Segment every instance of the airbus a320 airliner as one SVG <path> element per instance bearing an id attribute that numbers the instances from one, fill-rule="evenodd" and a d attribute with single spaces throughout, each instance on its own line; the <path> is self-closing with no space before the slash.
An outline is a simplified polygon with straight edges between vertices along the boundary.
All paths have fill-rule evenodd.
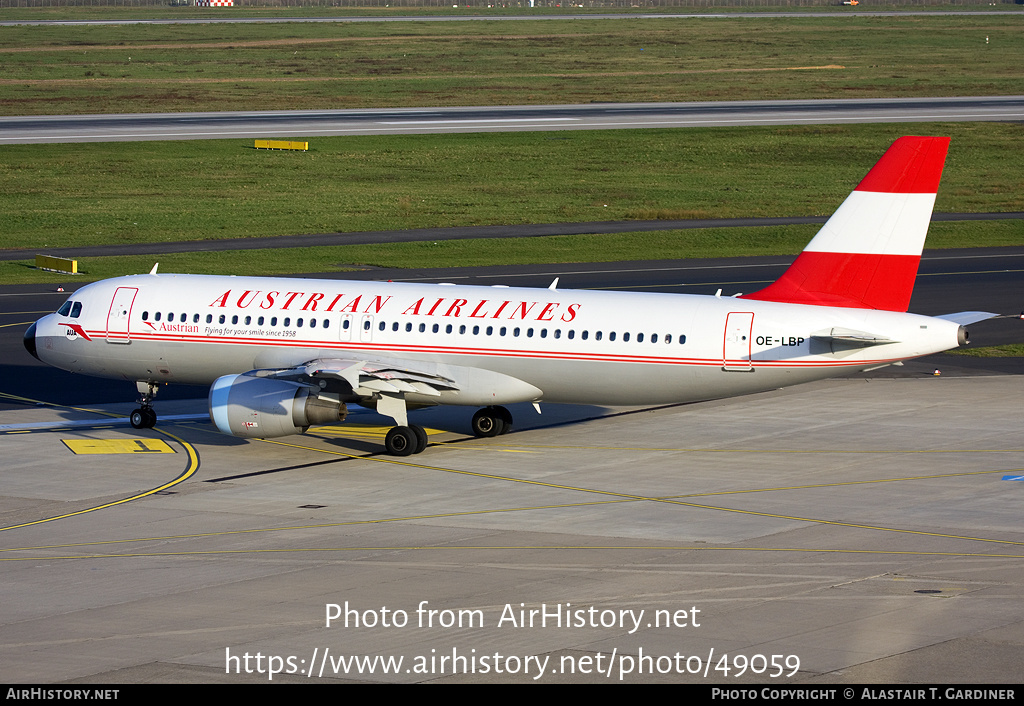
<path id="1" fill-rule="evenodd" d="M 548 289 L 170 274 L 135 275 L 82 286 L 57 312 L 37 320 L 24 335 L 25 347 L 41 361 L 72 372 L 136 382 L 141 399 L 130 420 L 136 429 L 155 425 L 152 400 L 163 383 L 210 384 L 210 417 L 220 431 L 241 437 L 268 438 L 305 432 L 311 425 L 343 421 L 351 403 L 372 408 L 396 422 L 384 441 L 388 453 L 401 456 L 421 452 L 428 444 L 424 430 L 408 422 L 408 410 L 438 404 L 479 406 L 472 423 L 475 435 L 494 436 L 510 429 L 513 418 L 503 405 L 520 402 L 585 403 L 616 405 L 666 404 L 741 395 L 879 367 L 963 345 L 969 340 L 964 325 L 993 316 L 979 311 L 935 317 L 906 314 L 950 138 L 904 137 L 894 143 L 777 282 L 757 292 L 737 297 L 561 290 L 555 281 Z"/>

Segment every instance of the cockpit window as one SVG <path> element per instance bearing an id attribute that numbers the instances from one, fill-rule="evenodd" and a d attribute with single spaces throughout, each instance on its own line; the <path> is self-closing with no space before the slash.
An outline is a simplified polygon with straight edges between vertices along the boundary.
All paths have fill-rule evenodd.
<path id="1" fill-rule="evenodd" d="M 82 309 L 82 303 L 70 300 L 67 300 L 60 308 L 57 313 L 61 315 L 73 318 L 77 318 L 80 316 Z"/>

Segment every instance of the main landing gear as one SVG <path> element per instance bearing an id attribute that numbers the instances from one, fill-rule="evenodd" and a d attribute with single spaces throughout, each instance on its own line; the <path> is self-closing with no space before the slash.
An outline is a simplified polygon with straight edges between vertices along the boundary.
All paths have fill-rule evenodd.
<path id="1" fill-rule="evenodd" d="M 475 436 L 482 437 L 494 437 L 506 433 L 512 429 L 512 416 L 506 408 L 499 406 L 488 406 L 477 411 L 472 418 L 472 429 Z"/>
<path id="2" fill-rule="evenodd" d="M 137 381 L 137 388 L 140 394 L 139 407 L 131 412 L 129 419 L 131 426 L 136 429 L 142 429 L 154 427 L 157 421 L 157 414 L 152 408 L 151 403 L 156 394 L 157 388 L 156 384 L 145 381 Z"/>
<path id="3" fill-rule="evenodd" d="M 388 454 L 402 457 L 420 453 L 425 449 L 428 443 L 428 437 L 424 429 L 417 425 L 393 427 L 387 434 L 385 440 L 385 447 Z"/>
<path id="4" fill-rule="evenodd" d="M 389 430 L 385 438 L 385 448 L 388 455 L 403 457 L 421 453 L 426 447 L 428 443 L 427 434 L 423 428 L 417 425 L 399 425 Z M 492 437 L 506 433 L 511 430 L 513 420 L 508 410 L 499 406 L 490 406 L 477 410 L 472 419 L 472 425 L 473 433 L 479 437 Z"/>

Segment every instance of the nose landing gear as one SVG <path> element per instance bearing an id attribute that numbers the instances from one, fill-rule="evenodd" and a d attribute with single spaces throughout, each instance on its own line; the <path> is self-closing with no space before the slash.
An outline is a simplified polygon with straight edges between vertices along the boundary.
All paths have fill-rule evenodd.
<path id="1" fill-rule="evenodd" d="M 136 429 L 142 429 L 154 427 L 157 421 L 157 414 L 152 408 L 151 403 L 157 392 L 157 384 L 147 381 L 137 381 L 137 388 L 140 394 L 139 403 L 140 407 L 132 411 L 129 417 L 131 426 Z"/>

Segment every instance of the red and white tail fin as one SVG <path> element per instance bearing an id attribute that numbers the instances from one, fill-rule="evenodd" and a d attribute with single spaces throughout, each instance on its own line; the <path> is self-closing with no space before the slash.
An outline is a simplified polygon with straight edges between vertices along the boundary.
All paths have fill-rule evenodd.
<path id="1" fill-rule="evenodd" d="M 949 137 L 902 137 L 893 144 L 817 234 L 780 279 L 762 290 L 742 297 L 749 299 L 814 305 L 907 311 L 949 143 Z"/>

